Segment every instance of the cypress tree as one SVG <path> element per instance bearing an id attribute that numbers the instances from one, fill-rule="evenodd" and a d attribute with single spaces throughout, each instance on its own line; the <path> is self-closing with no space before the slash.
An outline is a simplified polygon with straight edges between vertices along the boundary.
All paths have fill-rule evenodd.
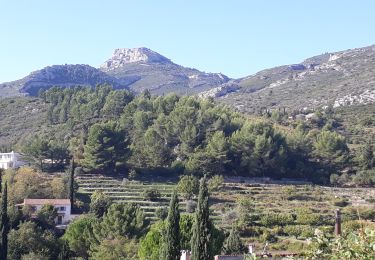
<path id="1" fill-rule="evenodd" d="M 180 235 L 180 230 L 179 226 L 180 216 L 178 198 L 176 190 L 175 190 L 172 195 L 170 203 L 169 210 L 167 218 L 166 229 L 164 243 L 164 247 L 161 256 L 161 260 L 180 260 L 180 250 L 181 252 L 180 243 L 181 240 Z"/>
<path id="2" fill-rule="evenodd" d="M 2 179 L 3 171 L 4 171 L 1 167 L 0 170 L 0 194 L 2 191 Z"/>
<path id="3" fill-rule="evenodd" d="M 367 141 L 365 145 L 362 150 L 361 159 L 361 163 L 363 168 L 366 169 L 370 169 L 373 167 L 374 161 L 374 155 L 372 145 L 370 141 Z"/>
<path id="4" fill-rule="evenodd" d="M 193 234 L 191 242 L 191 249 L 192 251 L 191 260 L 208 260 L 212 259 L 211 244 L 211 224 L 209 220 L 209 203 L 208 205 L 209 196 L 207 187 L 206 182 L 206 175 L 201 180 L 199 190 L 198 201 L 193 228 Z"/>
<path id="5" fill-rule="evenodd" d="M 4 188 L 2 194 L 0 222 L 1 241 L 0 250 L 0 260 L 5 260 L 7 259 L 8 245 L 9 222 L 9 220 L 7 212 L 7 184 L 5 181 Z"/>
<path id="6" fill-rule="evenodd" d="M 73 209 L 74 203 L 74 171 L 75 169 L 74 164 L 74 160 L 72 157 L 70 170 L 69 183 L 69 197 L 71 205 L 71 209 Z"/>

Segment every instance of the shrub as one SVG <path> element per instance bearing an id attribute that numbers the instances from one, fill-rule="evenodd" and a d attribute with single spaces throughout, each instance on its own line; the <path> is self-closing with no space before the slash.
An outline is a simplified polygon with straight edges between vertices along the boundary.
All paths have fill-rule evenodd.
<path id="1" fill-rule="evenodd" d="M 260 241 L 263 242 L 267 242 L 274 243 L 278 241 L 276 240 L 278 240 L 276 236 L 267 230 L 266 229 L 260 237 Z"/>
<path id="2" fill-rule="evenodd" d="M 166 207 L 161 207 L 157 208 L 155 212 L 155 216 L 161 220 L 165 220 L 167 218 L 168 214 L 168 208 Z"/>
<path id="3" fill-rule="evenodd" d="M 322 223 L 323 221 L 321 215 L 312 213 L 308 214 L 298 214 L 296 220 L 298 224 L 307 225 L 318 225 Z"/>
<path id="4" fill-rule="evenodd" d="M 337 198 L 333 200 L 333 205 L 339 207 L 347 207 L 345 206 L 349 205 L 349 201 L 348 200 L 343 198 L 344 199 Z"/>
<path id="5" fill-rule="evenodd" d="M 222 188 L 224 180 L 223 176 L 220 175 L 216 175 L 214 176 L 208 180 L 208 188 L 210 192 L 218 191 Z"/>
<path id="6" fill-rule="evenodd" d="M 289 235 L 292 236 L 293 236 L 297 239 L 298 237 L 302 237 L 307 238 L 312 237 L 314 234 L 314 229 L 311 227 L 307 225 L 289 225 L 284 227 L 284 232 Z"/>
<path id="7" fill-rule="evenodd" d="M 187 213 L 193 213 L 195 211 L 197 204 L 196 202 L 192 200 L 188 200 L 187 202 L 186 200 L 186 209 Z"/>
<path id="8" fill-rule="evenodd" d="M 199 185 L 198 179 L 196 177 L 192 176 L 184 175 L 180 180 L 177 185 L 177 190 L 181 193 L 182 193 L 186 200 L 187 199 L 191 199 L 192 197 L 198 193 Z"/>
<path id="9" fill-rule="evenodd" d="M 270 227 L 277 225 L 282 226 L 290 224 L 294 222 L 294 219 L 292 215 L 288 214 L 274 214 L 271 213 L 264 215 L 260 218 L 260 222 L 263 226 Z"/>
<path id="10" fill-rule="evenodd" d="M 128 174 L 128 179 L 131 180 L 135 180 L 137 178 L 138 174 L 136 170 L 135 169 L 131 169 Z"/>
<path id="11" fill-rule="evenodd" d="M 159 199 L 160 199 L 161 195 L 160 193 L 157 189 L 153 188 L 150 188 L 146 190 L 142 193 L 143 196 L 146 200 L 155 201 Z"/>

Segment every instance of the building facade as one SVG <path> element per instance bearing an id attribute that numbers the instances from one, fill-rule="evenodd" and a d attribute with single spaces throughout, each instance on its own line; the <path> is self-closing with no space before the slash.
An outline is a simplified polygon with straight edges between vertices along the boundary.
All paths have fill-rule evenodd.
<path id="1" fill-rule="evenodd" d="M 55 220 L 55 222 L 57 226 L 62 225 L 66 225 L 70 223 L 72 219 L 73 219 L 79 215 L 75 215 L 71 214 L 71 207 L 70 200 L 68 199 L 24 199 L 24 201 L 22 204 L 18 204 L 17 206 L 22 207 L 29 206 L 33 215 L 36 216 L 37 212 L 41 210 L 41 208 L 45 205 L 50 205 L 54 206 L 57 210 L 57 216 Z"/>
<path id="2" fill-rule="evenodd" d="M 12 151 L 13 152 L 7 153 L 0 153 L 0 168 L 4 169 L 8 169 L 15 168 L 22 166 L 24 164 L 21 160 L 20 162 L 20 154 L 16 153 Z"/>

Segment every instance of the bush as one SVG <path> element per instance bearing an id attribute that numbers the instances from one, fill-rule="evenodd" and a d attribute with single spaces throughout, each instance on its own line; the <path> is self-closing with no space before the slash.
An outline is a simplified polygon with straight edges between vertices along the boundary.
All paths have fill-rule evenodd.
<path id="1" fill-rule="evenodd" d="M 168 208 L 166 207 L 161 207 L 157 208 L 155 212 L 155 216 L 161 220 L 165 220 L 167 218 L 168 214 Z"/>
<path id="2" fill-rule="evenodd" d="M 216 175 L 214 176 L 208 180 L 208 186 L 209 192 L 219 191 L 222 188 L 224 180 L 223 176 L 220 175 Z"/>
<path id="3" fill-rule="evenodd" d="M 298 214 L 296 220 L 298 224 L 307 225 L 313 225 L 313 226 L 321 224 L 323 221 L 322 216 L 318 214 L 311 213 L 309 214 Z"/>
<path id="4" fill-rule="evenodd" d="M 160 193 L 157 189 L 153 188 L 150 188 L 146 190 L 142 193 L 143 196 L 146 200 L 155 201 L 159 199 L 160 199 L 161 195 Z"/>
<path id="5" fill-rule="evenodd" d="M 194 213 L 196 208 L 197 204 L 196 202 L 192 200 L 188 200 L 186 203 L 186 209 L 187 213 Z"/>
<path id="6" fill-rule="evenodd" d="M 297 239 L 298 237 L 302 237 L 307 238 L 312 237 L 314 234 L 314 229 L 311 227 L 307 225 L 289 225 L 284 227 L 284 232 L 289 235 L 292 236 L 293 236 Z"/>
<path id="7" fill-rule="evenodd" d="M 274 243 L 278 241 L 276 240 L 278 240 L 276 236 L 267 230 L 266 229 L 260 237 L 260 241 L 263 242 L 267 242 Z"/>
<path id="8" fill-rule="evenodd" d="M 193 196 L 197 194 L 199 189 L 199 182 L 197 178 L 193 176 L 184 175 L 180 180 L 177 185 L 177 190 L 181 193 L 182 193 L 185 198 L 189 200 L 189 199 L 193 198 Z"/>
<path id="9" fill-rule="evenodd" d="M 292 224 L 294 221 L 294 219 L 292 215 L 288 214 L 274 214 L 271 213 L 264 215 L 260 218 L 260 222 L 263 226 L 270 227 L 277 225 L 282 226 L 289 225 L 287 224 Z"/>
<path id="10" fill-rule="evenodd" d="M 339 207 L 346 207 L 348 204 L 349 206 L 349 204 L 348 200 L 343 198 L 344 199 L 337 198 L 333 200 L 333 205 Z"/>
<path id="11" fill-rule="evenodd" d="M 373 169 L 371 170 L 366 170 L 358 172 L 353 178 L 353 182 L 358 185 L 371 185 L 375 184 L 375 170 Z"/>
<path id="12" fill-rule="evenodd" d="M 131 180 L 135 180 L 137 178 L 138 174 L 136 170 L 135 169 L 131 169 L 128 174 L 128 179 Z"/>

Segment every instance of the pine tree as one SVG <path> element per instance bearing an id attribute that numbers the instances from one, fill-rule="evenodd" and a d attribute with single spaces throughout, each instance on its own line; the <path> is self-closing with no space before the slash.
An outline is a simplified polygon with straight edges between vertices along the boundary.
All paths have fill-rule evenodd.
<path id="1" fill-rule="evenodd" d="M 223 253 L 227 255 L 238 254 L 239 254 L 243 253 L 244 249 L 244 246 L 241 240 L 237 230 L 234 225 L 233 225 L 229 235 L 225 241 L 223 249 Z"/>
<path id="2" fill-rule="evenodd" d="M 161 254 L 161 260 L 180 260 L 180 241 L 181 241 L 179 225 L 180 218 L 178 198 L 176 189 L 171 198 L 169 210 L 167 220 L 166 227 L 166 231 L 164 241 L 164 246 L 163 250 Z"/>
<path id="3" fill-rule="evenodd" d="M 8 245 L 9 222 L 9 220 L 7 212 L 7 184 L 5 181 L 3 193 L 2 194 L 0 222 L 1 241 L 0 250 L 0 260 L 5 260 L 7 259 Z"/>
<path id="4" fill-rule="evenodd" d="M 74 202 L 74 172 L 75 168 L 74 163 L 74 159 L 72 158 L 70 170 L 69 183 L 69 197 L 71 205 L 71 210 L 73 210 Z"/>
<path id="5" fill-rule="evenodd" d="M 195 215 L 195 220 L 193 228 L 193 234 L 191 242 L 191 247 L 192 253 L 191 260 L 208 260 L 212 259 L 211 244 L 211 224 L 209 220 L 209 206 L 208 202 L 209 198 L 208 189 L 206 183 L 206 175 L 201 179 L 200 184 L 197 207 Z"/>
<path id="6" fill-rule="evenodd" d="M 108 122 L 106 123 L 102 123 L 94 124 L 90 129 L 88 135 L 86 144 L 84 148 L 84 156 L 83 165 L 92 170 L 98 170 L 104 172 L 114 172 L 116 168 L 116 163 L 123 162 L 127 154 L 128 150 L 128 146 L 127 141 L 123 132 L 119 130 L 115 122 Z"/>

